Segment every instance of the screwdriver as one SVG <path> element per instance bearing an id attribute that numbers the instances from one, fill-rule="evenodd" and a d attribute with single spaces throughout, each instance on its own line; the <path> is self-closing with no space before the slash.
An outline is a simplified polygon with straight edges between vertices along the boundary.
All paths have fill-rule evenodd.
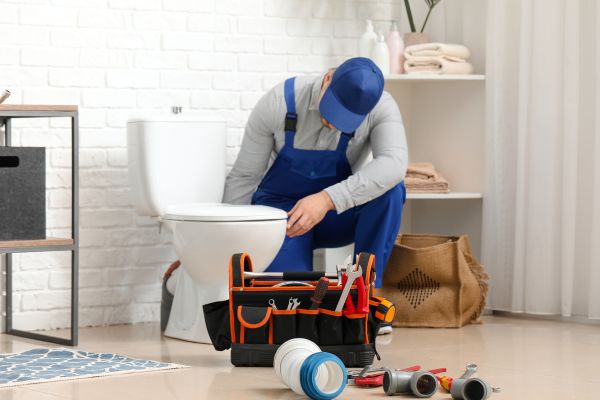
<path id="1" fill-rule="evenodd" d="M 321 277 L 318 282 L 313 295 L 311 298 L 312 303 L 310 309 L 311 310 L 317 310 L 323 299 L 328 289 L 329 279 L 325 277 Z"/>

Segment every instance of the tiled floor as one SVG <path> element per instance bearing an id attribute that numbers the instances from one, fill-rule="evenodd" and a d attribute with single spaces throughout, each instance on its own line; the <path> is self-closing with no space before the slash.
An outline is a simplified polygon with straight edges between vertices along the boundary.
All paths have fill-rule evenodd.
<path id="1" fill-rule="evenodd" d="M 399 368 L 419 363 L 428 368 L 447 367 L 450 375 L 458 376 L 468 362 L 479 364 L 479 376 L 502 388 L 502 393 L 492 395 L 492 399 L 600 399 L 600 326 L 558 322 L 494 317 L 485 317 L 485 323 L 454 330 L 395 329 L 392 335 L 381 337 L 378 345 L 383 365 Z M 229 352 L 216 352 L 210 347 L 161 337 L 156 324 L 81 329 L 80 347 L 89 351 L 113 352 L 135 357 L 185 364 L 193 367 L 188 369 L 54 383 L 39 384 L 0 390 L 0 399 L 36 400 L 79 399 L 91 400 L 216 399 L 294 399 L 298 397 L 279 382 L 271 368 L 234 368 L 229 364 Z M 41 343 L 0 335 L 0 352 L 16 352 L 45 345 Z M 366 389 L 348 387 L 340 398 L 384 397 L 382 388 Z M 440 392 L 435 399 L 449 399 L 450 395 Z"/>

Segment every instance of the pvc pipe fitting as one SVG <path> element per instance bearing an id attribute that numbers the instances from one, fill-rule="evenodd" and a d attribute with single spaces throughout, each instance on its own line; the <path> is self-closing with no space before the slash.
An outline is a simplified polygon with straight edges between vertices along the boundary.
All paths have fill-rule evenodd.
<path id="1" fill-rule="evenodd" d="M 453 399 L 460 400 L 484 400 L 488 398 L 493 391 L 489 383 L 481 379 L 477 378 L 462 379 L 458 378 L 453 380 L 450 392 Z"/>
<path id="2" fill-rule="evenodd" d="M 310 340 L 298 338 L 286 341 L 278 349 L 274 358 L 274 367 L 276 374 L 282 382 L 296 393 L 317 400 L 329 400 L 334 399 L 341 394 L 347 383 L 347 371 L 341 360 L 336 356 L 330 353 L 322 352 L 318 346 Z"/>
<path id="3" fill-rule="evenodd" d="M 419 398 L 428 398 L 434 395 L 438 389 L 438 382 L 435 375 L 427 371 L 401 371 L 386 369 L 384 377 L 383 386 L 385 393 L 389 396 L 402 393 L 410 393 Z"/>

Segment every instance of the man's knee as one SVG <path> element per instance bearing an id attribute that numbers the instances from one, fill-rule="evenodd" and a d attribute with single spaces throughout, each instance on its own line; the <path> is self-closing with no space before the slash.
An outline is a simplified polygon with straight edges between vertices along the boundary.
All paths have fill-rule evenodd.
<path id="1" fill-rule="evenodd" d="M 405 202 L 405 188 L 403 182 L 393 187 L 383 194 L 377 198 L 372 200 L 372 202 L 376 202 L 380 206 L 384 206 L 390 209 L 398 208 L 401 209 Z"/>

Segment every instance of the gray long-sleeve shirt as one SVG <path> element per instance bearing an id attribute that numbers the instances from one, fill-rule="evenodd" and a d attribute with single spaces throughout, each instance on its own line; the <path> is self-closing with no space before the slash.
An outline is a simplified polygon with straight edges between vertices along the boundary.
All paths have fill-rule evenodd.
<path id="1" fill-rule="evenodd" d="M 401 115 L 396 103 L 390 94 L 384 91 L 380 100 L 356 131 L 354 137 L 349 143 L 346 154 L 352 168 L 353 174 L 345 180 L 325 189 L 331 198 L 338 213 L 367 202 L 381 195 L 404 179 L 408 160 L 406 139 Z M 241 148 L 235 163 L 226 180 L 223 202 L 235 204 L 250 204 L 252 197 L 264 175 L 285 143 L 284 120 L 287 109 L 285 104 L 283 81 L 264 95 L 253 109 L 246 126 Z M 337 130 L 331 130 L 322 124 L 318 107 L 320 90 L 323 76 L 296 78 L 295 85 L 296 111 L 298 115 L 297 129 L 294 140 L 294 147 L 299 149 L 318 150 L 335 150 L 341 133 Z M 373 158 L 365 164 L 371 151 Z"/>

